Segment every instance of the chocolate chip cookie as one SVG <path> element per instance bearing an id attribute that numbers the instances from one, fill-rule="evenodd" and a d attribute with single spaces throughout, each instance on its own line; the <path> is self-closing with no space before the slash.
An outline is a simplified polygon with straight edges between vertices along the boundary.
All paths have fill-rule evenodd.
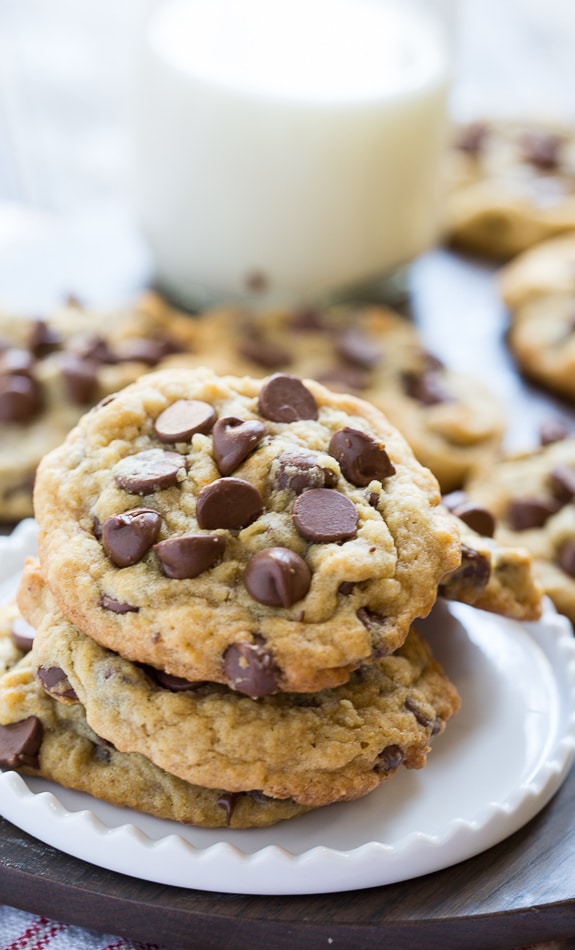
<path id="1" fill-rule="evenodd" d="M 448 169 L 449 190 L 445 223 L 447 239 L 455 246 L 465 251 L 498 260 L 507 260 L 542 241 L 555 235 L 575 229 L 575 139 L 572 128 L 555 123 L 494 121 L 472 122 L 456 129 Z"/>
<path id="2" fill-rule="evenodd" d="M 501 442 L 505 426 L 505 413 L 499 402 L 482 382 L 449 369 L 426 349 L 413 322 L 388 309 L 372 306 L 298 310 L 257 314 L 232 309 L 206 312 L 198 321 L 198 357 L 218 371 L 238 375 L 260 376 L 280 371 L 318 380 L 332 390 L 352 393 L 365 399 L 383 411 L 409 442 L 417 458 L 436 475 L 444 492 L 460 487 L 483 459 L 495 453 Z"/>
<path id="3" fill-rule="evenodd" d="M 535 574 L 544 591 L 554 603 L 558 611 L 566 615 L 575 623 L 575 438 L 570 437 L 543 446 L 535 450 L 507 457 L 469 483 L 466 491 L 471 500 L 489 509 L 496 519 L 495 538 L 500 544 L 525 548 L 532 555 Z"/>
<path id="4" fill-rule="evenodd" d="M 532 555 L 525 548 L 502 544 L 493 537 L 495 530 L 495 519 L 488 509 L 471 502 L 463 491 L 457 491 L 445 497 L 444 503 L 457 519 L 462 543 L 462 559 L 459 567 L 442 579 L 439 588 L 439 595 L 447 599 L 465 603 L 490 612 L 520 620 L 531 621 L 539 619 L 542 613 L 543 590 L 535 575 Z"/>
<path id="5" fill-rule="evenodd" d="M 132 663 L 100 645 L 73 626 L 61 613 L 43 582 L 39 569 L 29 564 L 26 584 L 26 618 L 38 626 L 31 658 L 39 680 L 60 704 L 82 703 L 89 726 L 123 752 L 140 753 L 171 774 L 203 786 L 224 788 L 233 793 L 256 789 L 273 798 L 290 798 L 305 806 L 315 807 L 363 796 L 389 778 L 401 765 L 411 768 L 424 767 L 432 737 L 441 732 L 460 704 L 457 691 L 433 658 L 426 644 L 413 629 L 399 651 L 353 673 L 345 685 L 308 694 L 279 694 L 255 700 L 219 684 L 186 682 L 146 665 Z"/>
<path id="6" fill-rule="evenodd" d="M 16 770 L 30 776 L 40 777 L 105 800 L 117 806 L 126 807 L 162 818 L 205 827 L 253 828 L 267 826 L 304 813 L 309 809 L 288 799 L 273 799 L 258 792 L 230 793 L 222 789 L 204 788 L 191 784 L 168 773 L 137 753 L 119 752 L 110 741 L 101 738 L 88 726 L 84 710 L 80 703 L 62 704 L 50 696 L 34 673 L 30 654 L 25 647 L 15 648 L 12 630 L 28 626 L 18 612 L 15 604 L 0 605 L 0 656 L 5 659 L 9 647 L 11 660 L 0 679 L 0 768 Z"/>
<path id="7" fill-rule="evenodd" d="M 314 381 L 277 373 L 264 379 L 220 377 L 205 368 L 164 371 L 148 375 L 85 415 L 61 447 L 44 458 L 39 468 L 35 494 L 40 556 L 47 580 L 65 615 L 83 631 L 127 658 L 149 663 L 186 679 L 222 682 L 253 697 L 281 691 L 309 692 L 345 682 L 353 670 L 395 650 L 404 640 L 412 621 L 431 610 L 442 575 L 460 563 L 460 542 L 451 520 L 442 508 L 436 478 L 418 463 L 403 437 L 374 407 L 351 396 L 335 394 Z"/>
<path id="8" fill-rule="evenodd" d="M 550 391 L 570 400 L 575 400 L 575 234 L 570 234 L 549 240 L 519 256 L 500 271 L 498 277 L 500 290 L 510 313 L 510 325 L 507 337 L 509 347 L 522 373 Z"/>
<path id="9" fill-rule="evenodd" d="M 36 468 L 41 457 L 59 444 L 84 412 L 103 397 L 121 388 L 152 367 L 168 361 L 173 354 L 194 350 L 195 325 L 192 319 L 172 311 L 156 295 L 148 294 L 133 306 L 123 310 L 100 312 L 82 307 L 75 300 L 44 319 L 33 319 L 6 313 L 0 314 L 0 520 L 14 521 L 32 514 L 32 491 Z"/>

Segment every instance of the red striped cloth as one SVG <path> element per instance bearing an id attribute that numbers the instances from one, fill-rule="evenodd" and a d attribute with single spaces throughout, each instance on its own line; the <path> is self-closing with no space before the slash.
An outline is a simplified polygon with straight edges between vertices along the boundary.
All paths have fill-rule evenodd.
<path id="1" fill-rule="evenodd" d="M 0 906 L 0 950 L 165 950 L 156 943 L 145 943 L 107 934 L 98 934 L 70 924 L 54 921 L 42 916 L 37 916 L 6 906 Z"/>

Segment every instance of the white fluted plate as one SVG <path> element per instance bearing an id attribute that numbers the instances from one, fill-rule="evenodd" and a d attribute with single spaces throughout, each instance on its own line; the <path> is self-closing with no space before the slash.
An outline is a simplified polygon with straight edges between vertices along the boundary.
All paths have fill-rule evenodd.
<path id="1" fill-rule="evenodd" d="M 575 746 L 575 645 L 571 625 L 548 604 L 542 621 L 523 624 L 458 604 L 438 603 L 430 617 L 418 625 L 462 695 L 462 709 L 435 741 L 426 767 L 419 771 L 402 770 L 362 801 L 333 805 L 270 828 L 247 831 L 197 829 L 113 806 L 42 780 L 24 778 L 11 771 L 0 774 L 0 814 L 21 829 L 64 852 L 101 867 L 162 884 L 241 894 L 295 894 L 337 892 L 403 881 L 456 864 L 502 841 L 532 819 L 559 789 L 573 761 Z M 35 527 L 27 520 L 8 538 L 0 538 L 0 598 L 13 593 L 25 556 L 35 551 Z"/>

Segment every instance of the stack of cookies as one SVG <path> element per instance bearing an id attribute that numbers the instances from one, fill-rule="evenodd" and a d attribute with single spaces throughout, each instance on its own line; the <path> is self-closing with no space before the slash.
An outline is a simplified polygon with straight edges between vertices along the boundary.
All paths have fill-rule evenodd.
<path id="1" fill-rule="evenodd" d="M 279 373 L 262 379 L 219 376 L 209 369 L 179 369 L 151 373 L 93 408 L 39 466 L 35 494 L 40 559 L 28 561 L 18 593 L 19 618 L 11 605 L 3 619 L 5 636 L 13 640 L 15 621 L 35 629 L 33 647 L 0 681 L 1 758 L 3 765 L 89 791 L 114 803 L 204 826 L 254 827 L 272 823 L 333 802 L 354 800 L 370 792 L 403 767 L 424 766 L 431 743 L 460 705 L 457 692 L 412 624 L 432 609 L 441 582 L 460 568 L 462 551 L 456 520 L 442 504 L 437 481 L 415 458 L 407 442 L 379 411 L 354 396 L 336 394 L 311 380 Z"/>

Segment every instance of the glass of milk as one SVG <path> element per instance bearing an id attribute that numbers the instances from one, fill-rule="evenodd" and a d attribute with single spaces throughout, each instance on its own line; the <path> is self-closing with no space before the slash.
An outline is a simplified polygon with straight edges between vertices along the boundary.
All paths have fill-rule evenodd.
<path id="1" fill-rule="evenodd" d="M 394 271 L 429 247 L 437 235 L 441 201 L 441 165 L 446 137 L 450 55 L 440 21 L 425 11 L 435 5 L 401 0 L 167 0 L 156 5 L 146 24 L 139 63 L 133 112 L 133 156 L 129 184 L 136 214 L 154 262 L 157 285 L 177 302 L 191 308 L 230 302 L 288 305 L 333 298 Z"/>

